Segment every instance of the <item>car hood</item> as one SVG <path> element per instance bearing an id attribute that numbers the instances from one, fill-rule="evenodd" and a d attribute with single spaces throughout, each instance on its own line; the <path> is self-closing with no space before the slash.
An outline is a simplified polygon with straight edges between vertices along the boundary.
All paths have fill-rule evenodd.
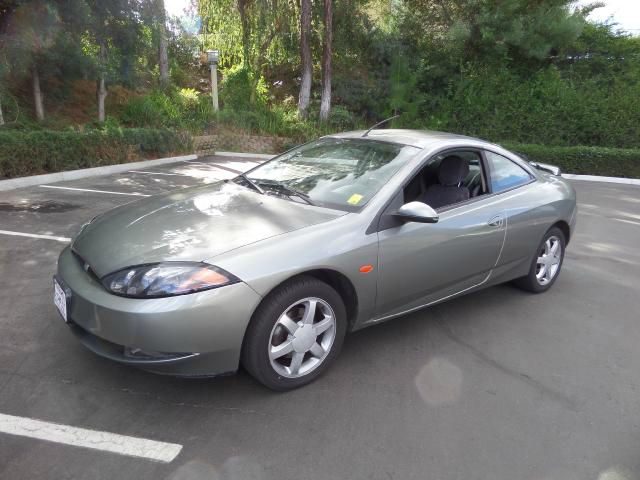
<path id="1" fill-rule="evenodd" d="M 262 195 L 232 182 L 220 182 L 215 184 L 184 189 L 177 192 L 155 196 L 121 206 L 99 216 L 83 228 L 72 244 L 72 250 L 86 262 L 99 277 L 130 266 L 165 261 L 201 261 L 240 247 L 308 226 L 329 221 L 343 215 L 343 212 L 308 205 L 266 195 Z"/>

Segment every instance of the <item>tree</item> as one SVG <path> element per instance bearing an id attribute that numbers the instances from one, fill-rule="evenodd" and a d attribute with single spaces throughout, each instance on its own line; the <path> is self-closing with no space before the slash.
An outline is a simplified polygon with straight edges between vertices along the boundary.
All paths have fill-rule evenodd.
<path id="1" fill-rule="evenodd" d="M 108 92 L 107 83 L 110 75 L 115 76 L 112 61 L 116 54 L 120 55 L 121 63 L 125 65 L 132 63 L 127 60 L 136 56 L 139 50 L 140 40 L 142 36 L 140 24 L 142 5 L 137 0 L 101 0 L 90 2 L 90 18 L 88 30 L 96 47 L 97 67 L 96 92 L 98 115 L 98 121 L 103 123 L 106 117 L 105 102 Z"/>
<path id="2" fill-rule="evenodd" d="M 29 72 L 31 79 L 33 101 L 36 118 L 40 121 L 44 120 L 44 105 L 40 79 L 40 65 L 45 62 L 45 55 L 54 42 L 60 28 L 60 20 L 54 5 L 45 1 L 34 1 L 15 5 L 15 8 L 7 12 L 8 17 L 6 25 L 3 29 L 4 44 L 9 61 L 16 73 Z"/>
<path id="3" fill-rule="evenodd" d="M 554 53 L 577 39 L 585 24 L 585 17 L 597 4 L 581 9 L 573 9 L 571 0 L 542 0 L 533 2 L 528 0 L 477 0 L 473 1 L 451 0 L 405 0 L 404 19 L 406 23 L 402 28 L 409 33 L 412 42 L 435 45 L 450 52 L 464 61 L 491 63 L 507 61 L 537 68 L 541 62 L 548 62 Z"/>
<path id="4" fill-rule="evenodd" d="M 106 117 L 105 106 L 105 101 L 107 94 L 106 83 L 107 53 L 106 40 L 101 38 L 99 45 L 99 74 L 97 82 L 97 89 L 98 115 L 98 122 L 103 123 Z"/>
<path id="5" fill-rule="evenodd" d="M 333 34 L 332 15 L 332 0 L 324 0 L 324 33 L 322 59 L 322 87 L 320 111 L 320 121 L 327 121 L 329 117 L 331 105 L 331 88 L 332 66 L 332 38 Z"/>
<path id="6" fill-rule="evenodd" d="M 5 52 L 6 50 L 6 37 L 4 33 L 6 26 L 6 14 L 13 6 L 11 3 L 0 8 L 0 126 L 5 124 L 2 108 L 2 103 L 3 86 L 5 83 L 5 78 L 8 72 L 8 63 Z"/>
<path id="7" fill-rule="evenodd" d="M 156 0 L 157 22 L 158 46 L 158 53 L 159 59 L 158 59 L 160 82 L 161 89 L 169 86 L 169 72 L 168 49 L 168 45 L 166 23 L 166 14 L 164 0 Z"/>
<path id="8" fill-rule="evenodd" d="M 252 89 L 251 102 L 255 102 L 255 91 L 263 75 L 270 53 L 284 42 L 291 30 L 295 30 L 297 22 L 295 11 L 295 2 L 288 0 L 208 0 L 199 2 L 199 12 L 203 20 L 203 36 L 207 45 L 218 48 L 223 52 L 222 64 L 235 65 L 241 62 L 250 74 Z"/>
<path id="9" fill-rule="evenodd" d="M 301 0 L 300 29 L 300 53 L 302 68 L 301 83 L 298 104 L 298 114 L 301 119 L 306 119 L 308 116 L 308 111 L 310 100 L 312 81 L 312 60 L 310 46 L 309 42 L 311 34 L 311 0 Z"/>

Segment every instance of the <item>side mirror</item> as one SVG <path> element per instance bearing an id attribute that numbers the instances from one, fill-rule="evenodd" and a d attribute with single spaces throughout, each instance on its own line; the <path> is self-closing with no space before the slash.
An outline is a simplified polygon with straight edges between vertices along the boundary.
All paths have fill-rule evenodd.
<path id="1" fill-rule="evenodd" d="M 437 223 L 439 219 L 438 213 L 431 207 L 423 202 L 413 201 L 401 206 L 393 215 L 409 222 L 428 223 Z"/>

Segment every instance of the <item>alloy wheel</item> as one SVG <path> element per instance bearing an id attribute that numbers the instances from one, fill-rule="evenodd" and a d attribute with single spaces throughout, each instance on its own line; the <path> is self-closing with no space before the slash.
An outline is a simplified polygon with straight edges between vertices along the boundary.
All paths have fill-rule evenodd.
<path id="1" fill-rule="evenodd" d="M 536 266 L 536 278 L 539 284 L 543 286 L 546 285 L 554 279 L 559 269 L 562 258 L 562 244 L 559 238 L 555 235 L 549 237 L 544 243 L 537 259 Z"/>
<path id="2" fill-rule="evenodd" d="M 280 375 L 287 378 L 300 378 L 315 370 L 328 356 L 336 336 L 336 316 L 330 305 L 321 298 L 309 297 L 300 300 L 292 304 L 280 315 L 271 332 L 268 348 L 268 353 L 271 366 Z"/>

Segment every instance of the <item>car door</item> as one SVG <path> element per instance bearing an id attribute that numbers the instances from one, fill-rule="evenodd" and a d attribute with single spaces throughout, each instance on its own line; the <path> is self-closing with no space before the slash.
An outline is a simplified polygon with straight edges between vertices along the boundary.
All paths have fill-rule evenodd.
<path id="1" fill-rule="evenodd" d="M 431 224 L 399 221 L 392 216 L 393 212 L 409 199 L 404 198 L 403 192 L 399 192 L 381 216 L 378 233 L 379 245 L 379 264 L 376 306 L 376 320 L 380 320 L 430 304 L 481 285 L 486 281 L 497 262 L 505 239 L 506 225 L 503 207 L 489 193 L 488 187 L 485 193 L 463 202 L 438 209 L 439 222 Z"/>

